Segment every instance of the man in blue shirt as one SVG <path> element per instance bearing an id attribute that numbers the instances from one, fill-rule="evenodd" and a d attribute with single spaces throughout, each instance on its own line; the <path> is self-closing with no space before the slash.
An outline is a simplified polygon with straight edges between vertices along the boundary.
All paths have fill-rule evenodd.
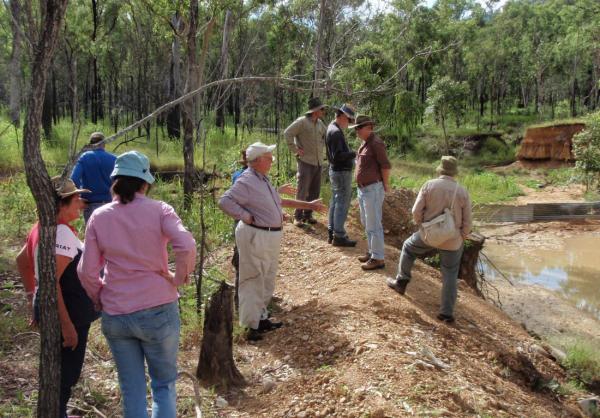
<path id="1" fill-rule="evenodd" d="M 83 153 L 78 160 L 72 172 L 71 177 L 78 188 L 85 188 L 91 190 L 91 193 L 82 193 L 80 197 L 87 202 L 87 206 L 84 210 L 84 217 L 86 225 L 94 210 L 103 205 L 112 201 L 110 189 L 112 183 L 110 177 L 115 165 L 116 156 L 105 151 L 105 146 L 102 144 L 93 150 Z M 93 132 L 90 137 L 90 144 L 96 144 L 104 140 L 104 134 L 100 132 Z"/>
<path id="2" fill-rule="evenodd" d="M 239 176 L 247 169 L 248 165 L 246 155 L 246 151 L 242 149 L 241 154 L 241 158 L 242 159 L 237 162 L 242 165 L 242 168 L 235 171 L 232 175 L 232 185 L 236 181 Z"/>

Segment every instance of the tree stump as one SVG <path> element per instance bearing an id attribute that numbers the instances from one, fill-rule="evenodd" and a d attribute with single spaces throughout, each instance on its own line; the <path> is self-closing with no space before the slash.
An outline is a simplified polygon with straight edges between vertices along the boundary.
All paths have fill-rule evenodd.
<path id="1" fill-rule="evenodd" d="M 216 292 L 212 295 L 205 309 L 203 336 L 196 375 L 202 384 L 208 386 L 215 386 L 220 390 L 227 390 L 233 386 L 240 386 L 245 384 L 245 379 L 236 367 L 233 357 L 232 349 L 233 341 L 233 313 L 232 308 L 233 297 L 232 286 L 223 281 Z"/>
<path id="2" fill-rule="evenodd" d="M 481 286 L 476 271 L 477 263 L 479 258 L 479 254 L 483 246 L 485 239 L 483 235 L 476 233 L 471 233 L 465 241 L 464 244 L 464 250 L 461 261 L 459 273 L 459 278 L 465 281 L 477 294 L 479 296 L 483 297 Z"/>

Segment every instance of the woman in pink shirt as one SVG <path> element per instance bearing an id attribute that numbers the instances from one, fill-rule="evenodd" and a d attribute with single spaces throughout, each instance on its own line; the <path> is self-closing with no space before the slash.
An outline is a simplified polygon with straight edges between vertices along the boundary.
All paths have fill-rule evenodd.
<path id="1" fill-rule="evenodd" d="M 152 418 L 176 418 L 176 395 L 177 359 L 180 323 L 177 302 L 178 296 L 177 287 L 187 282 L 188 274 L 194 270 L 196 250 L 194 240 L 170 205 L 145 197 L 155 178 L 151 175 L 148 158 L 136 150 L 118 156 L 111 176 L 114 201 L 99 208 L 91 216 L 86 229 L 84 253 L 78 266 L 79 277 L 88 295 L 102 313 L 102 330 L 112 351 L 118 372 L 125 418 L 146 417 L 146 386 L 144 361 L 148 364 L 153 399 Z M 169 272 L 167 247 L 170 242 L 175 258 L 175 273 Z M 104 268 L 104 278 L 99 276 Z"/>

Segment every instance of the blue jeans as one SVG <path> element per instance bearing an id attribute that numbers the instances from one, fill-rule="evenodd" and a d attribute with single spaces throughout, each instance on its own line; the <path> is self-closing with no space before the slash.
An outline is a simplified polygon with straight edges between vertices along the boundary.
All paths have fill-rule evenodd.
<path id="1" fill-rule="evenodd" d="M 425 255 L 434 250 L 439 251 L 442 277 L 443 283 L 442 287 L 440 313 L 452 317 L 457 296 L 457 282 L 459 269 L 463 251 L 463 246 L 454 251 L 436 249 L 426 244 L 421 238 L 419 232 L 416 232 L 403 243 L 402 251 L 399 263 L 397 279 L 410 281 L 412 268 L 417 257 Z"/>
<path id="2" fill-rule="evenodd" d="M 123 418 L 147 418 L 145 366 L 143 361 L 147 362 L 150 377 L 153 402 L 152 407 L 152 418 L 176 418 L 176 392 L 177 360 L 180 326 L 179 312 L 177 301 L 128 314 L 116 315 L 102 314 L 102 331 L 107 340 L 116 364 L 122 396 Z"/>
<path id="3" fill-rule="evenodd" d="M 362 188 L 358 187 L 358 194 L 361 222 L 365 228 L 368 244 L 368 251 L 373 259 L 384 260 L 384 233 L 382 223 L 382 207 L 385 195 L 382 181 L 378 182 Z"/>
<path id="4" fill-rule="evenodd" d="M 328 228 L 333 231 L 335 236 L 341 238 L 347 236 L 344 226 L 350 205 L 352 192 L 352 171 L 337 171 L 329 170 L 332 192 L 332 196 L 329 208 L 329 224 Z"/>
<path id="5" fill-rule="evenodd" d="M 87 204 L 83 212 L 86 226 L 89 220 L 89 219 L 94 211 L 95 210 L 100 207 L 110 202 L 106 201 L 108 202 L 99 202 L 87 203 Z"/>

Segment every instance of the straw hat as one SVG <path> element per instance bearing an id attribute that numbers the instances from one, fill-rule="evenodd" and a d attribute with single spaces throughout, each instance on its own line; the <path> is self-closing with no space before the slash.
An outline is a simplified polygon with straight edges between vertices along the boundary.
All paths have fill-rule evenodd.
<path id="1" fill-rule="evenodd" d="M 59 175 L 51 178 L 52 183 L 53 187 L 58 195 L 62 198 L 68 197 L 77 193 L 90 193 L 91 191 L 87 189 L 79 189 L 71 179 L 67 178 L 63 178 Z"/>
<path id="2" fill-rule="evenodd" d="M 458 172 L 458 164 L 456 158 L 452 156 L 442 156 L 441 159 L 440 165 L 436 168 L 436 172 L 441 175 L 455 176 Z"/>

